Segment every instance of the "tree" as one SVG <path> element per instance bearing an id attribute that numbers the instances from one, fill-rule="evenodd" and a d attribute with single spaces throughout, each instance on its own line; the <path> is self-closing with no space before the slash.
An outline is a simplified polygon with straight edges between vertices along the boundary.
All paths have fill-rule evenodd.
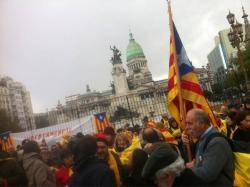
<path id="1" fill-rule="evenodd" d="M 243 59 L 245 63 L 245 67 L 248 75 L 249 80 L 250 78 L 249 74 L 250 76 L 250 43 L 249 41 L 247 46 L 246 44 L 246 49 L 247 50 L 243 51 Z"/>
<path id="2" fill-rule="evenodd" d="M 130 119 L 128 118 L 133 117 L 137 118 L 139 117 L 139 113 L 137 112 L 131 111 L 131 112 L 127 109 L 123 107 L 119 106 L 118 106 L 116 111 L 115 111 L 113 116 L 110 116 L 110 122 L 113 122 L 124 119 Z"/>
<path id="3" fill-rule="evenodd" d="M 240 84 L 245 87 L 245 82 L 244 71 L 246 71 L 248 78 L 249 81 L 250 79 L 250 42 L 247 46 L 246 44 L 246 49 L 241 52 L 242 55 L 243 65 L 242 67 L 242 63 L 240 63 L 240 62 L 238 57 L 234 58 L 231 58 L 231 62 L 232 66 L 236 67 L 233 71 L 235 82 L 234 86 L 240 88 L 239 86 Z M 242 91 L 244 92 L 244 88 Z"/>
<path id="4" fill-rule="evenodd" d="M 20 132 L 21 130 L 21 129 L 18 125 L 18 124 L 17 120 L 13 121 L 8 115 L 5 110 L 1 109 L 0 112 L 0 134 L 5 132 L 7 131 L 16 132 Z"/>
<path id="5" fill-rule="evenodd" d="M 245 86 L 245 79 L 243 70 L 246 70 L 248 76 L 248 80 L 250 80 L 250 43 L 246 46 L 246 50 L 242 51 L 242 56 L 244 64 L 244 67 L 241 67 L 241 63 L 239 62 L 239 58 L 235 58 L 231 57 L 230 62 L 230 64 L 227 70 L 223 72 L 224 71 L 218 70 L 215 74 L 216 81 L 217 83 L 211 86 L 214 94 L 214 98 L 220 99 L 218 98 L 238 97 L 242 97 L 241 93 L 243 93 L 246 91 Z"/>
<path id="6" fill-rule="evenodd" d="M 203 92 L 205 96 L 208 100 L 213 100 L 213 93 L 207 90 L 204 90 Z"/>

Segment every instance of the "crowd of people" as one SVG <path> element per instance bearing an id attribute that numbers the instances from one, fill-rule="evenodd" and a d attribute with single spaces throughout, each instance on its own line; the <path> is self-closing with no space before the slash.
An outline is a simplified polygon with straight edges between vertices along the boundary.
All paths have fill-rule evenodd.
<path id="1" fill-rule="evenodd" d="M 23 140 L 22 145 L 18 145 L 16 150 L 7 152 L 0 150 L 0 186 L 27 186 L 31 187 L 36 186 L 53 186 L 64 187 L 68 186 L 72 187 L 85 186 L 125 186 L 158 186 L 162 187 L 179 186 L 234 186 L 236 178 L 232 145 L 243 146 L 246 152 L 250 150 L 250 103 L 246 102 L 243 106 L 231 105 L 223 105 L 220 110 L 216 115 L 220 120 L 220 126 L 215 126 L 211 125 L 208 115 L 201 109 L 193 109 L 187 112 L 185 129 L 181 129 L 175 120 L 166 114 L 162 114 L 162 119 L 158 122 L 151 120 L 145 116 L 141 125 L 136 125 L 132 127 L 128 124 L 122 128 L 116 129 L 111 125 L 105 128 L 103 132 L 99 132 L 96 134 L 83 134 L 79 133 L 73 136 L 65 135 L 62 140 L 56 144 L 49 147 L 44 139 L 40 144 L 29 139 Z M 242 180 L 242 185 L 250 185 L 250 181 L 246 181 Z"/>

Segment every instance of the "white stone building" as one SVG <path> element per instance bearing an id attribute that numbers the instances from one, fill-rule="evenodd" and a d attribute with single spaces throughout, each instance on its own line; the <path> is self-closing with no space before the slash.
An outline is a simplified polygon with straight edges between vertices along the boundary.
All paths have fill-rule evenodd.
<path id="1" fill-rule="evenodd" d="M 49 120 L 51 125 L 58 123 L 62 119 L 65 121 L 69 121 L 73 119 L 101 112 L 106 112 L 112 122 L 122 125 L 126 123 L 140 124 L 143 117 L 146 116 L 156 119 L 160 119 L 162 114 L 167 112 L 166 103 L 167 80 L 153 81 L 151 72 L 149 71 L 148 62 L 140 45 L 134 39 L 131 32 L 129 35 L 129 42 L 126 51 L 126 69 L 121 59 L 121 52 L 115 47 L 111 48 L 113 55 L 111 59 L 112 64 L 111 73 L 113 80 L 111 86 L 112 89 L 100 92 L 96 91 L 92 91 L 88 85 L 84 94 L 76 94 L 65 97 L 65 105 L 57 108 L 48 112 Z"/>
<path id="2" fill-rule="evenodd" d="M 0 105 L 1 103 L 0 108 L 5 110 L 13 120 L 17 120 L 19 122 L 19 126 L 24 130 L 26 130 L 35 129 L 35 125 L 34 120 L 32 107 L 30 95 L 28 91 L 26 89 L 24 85 L 19 82 L 14 81 L 12 78 L 8 77 L 3 77 L 1 78 L 0 79 Z"/>

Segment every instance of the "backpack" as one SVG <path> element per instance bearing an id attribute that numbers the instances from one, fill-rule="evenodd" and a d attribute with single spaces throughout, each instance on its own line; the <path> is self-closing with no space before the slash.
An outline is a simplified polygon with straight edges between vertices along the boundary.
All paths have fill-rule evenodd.
<path id="1" fill-rule="evenodd" d="M 235 175 L 234 186 L 238 187 L 245 187 L 250 186 L 250 142 L 236 141 L 229 139 L 220 133 L 218 132 L 219 133 L 214 133 L 209 136 L 206 140 L 204 144 L 203 151 L 204 152 L 208 144 L 212 139 L 217 137 L 221 137 L 225 138 L 227 142 L 228 142 L 233 152 L 234 157 L 235 171 Z"/>

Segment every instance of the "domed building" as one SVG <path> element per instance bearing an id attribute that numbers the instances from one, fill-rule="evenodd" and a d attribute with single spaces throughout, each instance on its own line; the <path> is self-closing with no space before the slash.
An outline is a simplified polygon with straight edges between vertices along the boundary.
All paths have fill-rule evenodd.
<path id="1" fill-rule="evenodd" d="M 148 84 L 152 85 L 153 84 L 152 75 L 148 68 L 147 61 L 143 51 L 141 47 L 135 40 L 133 37 L 132 33 L 129 33 L 129 43 L 126 50 L 126 55 L 127 65 L 129 73 L 128 80 L 129 88 L 132 89 L 136 89 L 144 84 Z"/>
<path id="2" fill-rule="evenodd" d="M 132 33 L 130 31 L 128 45 L 126 51 L 126 63 L 122 62 L 121 53 L 116 46 L 110 47 L 112 54 L 110 61 L 112 65 L 111 73 L 112 77 L 111 85 L 111 89 L 100 92 L 93 90 L 92 92 L 87 85 L 86 93 L 67 96 L 65 100 L 64 112 L 66 117 L 62 118 L 70 120 L 84 116 L 91 115 L 102 112 L 106 112 L 110 119 L 110 122 L 115 123 L 117 128 L 129 123 L 133 125 L 140 124 L 144 116 L 148 116 L 156 120 L 160 119 L 162 114 L 167 112 L 166 103 L 166 93 L 167 79 L 161 80 L 153 81 L 151 72 L 149 71 L 148 62 L 141 46 L 134 38 Z M 57 111 L 53 113 L 49 112 L 49 118 L 56 119 L 57 123 L 58 123 L 60 116 L 56 115 L 56 117 L 53 116 L 59 112 Z M 125 63 L 127 67 L 127 72 L 124 67 Z"/>

